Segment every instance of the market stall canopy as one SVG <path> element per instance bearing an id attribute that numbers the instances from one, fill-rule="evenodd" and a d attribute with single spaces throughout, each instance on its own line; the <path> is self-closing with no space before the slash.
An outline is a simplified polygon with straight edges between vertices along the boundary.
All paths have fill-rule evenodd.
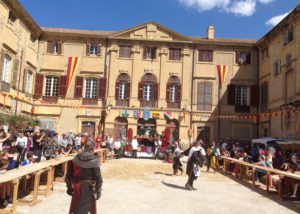
<path id="1" fill-rule="evenodd" d="M 255 144 L 262 144 L 266 147 L 268 143 L 271 143 L 279 141 L 283 142 L 286 140 L 282 139 L 275 138 L 269 137 L 263 137 L 265 138 L 252 139 L 251 144 L 252 142 L 252 146 Z"/>
<path id="2" fill-rule="evenodd" d="M 300 150 L 300 140 L 296 141 L 277 141 L 278 146 L 282 149 L 285 150 Z"/>

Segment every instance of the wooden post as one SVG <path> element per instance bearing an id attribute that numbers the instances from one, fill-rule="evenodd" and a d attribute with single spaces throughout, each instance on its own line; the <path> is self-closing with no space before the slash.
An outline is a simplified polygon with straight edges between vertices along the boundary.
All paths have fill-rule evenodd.
<path id="1" fill-rule="evenodd" d="M 227 163 L 226 164 L 227 160 L 226 159 L 222 159 L 224 160 L 223 163 L 223 171 L 226 172 L 227 171 L 226 167 Z"/>
<path id="2" fill-rule="evenodd" d="M 280 198 L 283 199 L 284 198 L 283 195 L 283 185 L 282 187 L 283 183 L 284 176 L 281 176 L 280 174 L 279 179 L 279 190 L 278 190 Z"/>
<path id="3" fill-rule="evenodd" d="M 254 167 L 252 167 L 252 182 L 254 186 L 255 184 L 256 179 L 255 176 L 255 172 L 256 168 Z"/>
<path id="4" fill-rule="evenodd" d="M 270 187 L 269 189 L 270 185 L 270 181 L 269 183 L 270 176 L 270 172 L 267 172 L 266 179 L 266 184 L 268 193 L 269 191 Z"/>
<path id="5" fill-rule="evenodd" d="M 13 186 L 13 206 L 11 211 L 13 212 L 11 213 L 16 213 L 17 198 L 18 192 L 19 183 L 19 179 L 16 179 L 12 182 Z"/>

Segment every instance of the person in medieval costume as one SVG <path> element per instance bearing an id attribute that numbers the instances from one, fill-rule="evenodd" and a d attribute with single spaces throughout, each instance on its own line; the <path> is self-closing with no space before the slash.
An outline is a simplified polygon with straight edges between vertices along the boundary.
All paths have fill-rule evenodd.
<path id="1" fill-rule="evenodd" d="M 213 141 L 210 147 L 207 148 L 207 172 L 209 172 L 211 167 L 215 173 L 215 171 L 217 167 L 217 157 L 218 155 L 217 148 L 214 141 Z"/>
<path id="2" fill-rule="evenodd" d="M 173 162 L 173 173 L 174 177 L 176 174 L 177 176 L 178 170 L 181 172 L 181 176 L 183 172 L 182 164 L 180 160 L 180 156 L 181 157 L 183 152 L 180 147 L 178 142 L 176 141 L 174 144 Z"/>
<path id="3" fill-rule="evenodd" d="M 99 161 L 98 157 L 94 154 L 94 150 L 95 146 L 93 141 L 88 141 L 84 147 L 84 151 L 76 156 L 73 160 L 68 163 L 68 171 L 66 177 L 67 190 L 67 194 L 71 195 L 72 197 L 69 214 L 88 214 L 86 213 L 97 214 L 96 206 L 96 202 L 101 196 L 101 190 L 103 181 L 101 175 Z"/>
<path id="4" fill-rule="evenodd" d="M 188 179 L 186 184 L 185 185 L 186 189 L 189 190 L 196 190 L 196 189 L 193 185 L 194 180 L 195 180 L 199 177 L 200 173 L 200 167 L 203 167 L 204 157 L 206 154 L 204 150 L 200 145 L 200 142 L 198 141 L 194 143 L 194 146 L 189 149 L 188 160 L 187 164 L 186 173 L 188 175 Z"/>

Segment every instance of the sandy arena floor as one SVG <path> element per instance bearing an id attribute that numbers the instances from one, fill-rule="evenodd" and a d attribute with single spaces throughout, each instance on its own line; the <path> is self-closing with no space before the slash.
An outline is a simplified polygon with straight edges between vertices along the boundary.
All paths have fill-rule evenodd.
<path id="1" fill-rule="evenodd" d="M 209 173 L 203 172 L 200 178 L 194 183 L 198 191 L 187 191 L 183 187 L 187 179 L 185 175 L 172 177 L 172 165 L 153 160 L 149 160 L 141 159 L 137 160 L 131 159 L 120 159 L 107 162 L 101 166 L 104 181 L 102 195 L 101 199 L 97 203 L 98 213 L 109 214 L 138 214 L 142 213 L 149 214 L 171 214 L 196 213 L 241 214 L 251 214 L 258 213 L 263 214 L 272 213 L 281 214 L 300 213 L 300 206 L 287 201 L 282 201 L 274 194 L 268 194 L 258 188 L 254 190 L 233 180 L 218 173 Z M 71 198 L 65 193 L 66 189 L 64 183 L 56 183 L 54 192 L 49 197 L 40 196 L 43 202 L 33 207 L 23 206 L 18 206 L 18 213 L 23 214 L 41 213 L 44 214 L 67 214 Z"/>

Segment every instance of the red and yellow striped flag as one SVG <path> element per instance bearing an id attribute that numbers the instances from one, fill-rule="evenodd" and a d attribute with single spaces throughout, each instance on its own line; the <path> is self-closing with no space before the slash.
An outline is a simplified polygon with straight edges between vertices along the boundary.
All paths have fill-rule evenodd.
<path id="1" fill-rule="evenodd" d="M 220 87 L 221 88 L 224 82 L 226 74 L 227 74 L 228 66 L 226 65 L 217 65 L 219 79 L 219 83 Z"/>
<path id="2" fill-rule="evenodd" d="M 80 59 L 79 57 L 69 57 L 68 60 L 68 65 L 67 76 L 67 80 L 66 87 L 67 91 L 66 95 L 68 92 L 70 87 L 69 87 L 71 84 L 76 75 L 76 73 Z"/>

